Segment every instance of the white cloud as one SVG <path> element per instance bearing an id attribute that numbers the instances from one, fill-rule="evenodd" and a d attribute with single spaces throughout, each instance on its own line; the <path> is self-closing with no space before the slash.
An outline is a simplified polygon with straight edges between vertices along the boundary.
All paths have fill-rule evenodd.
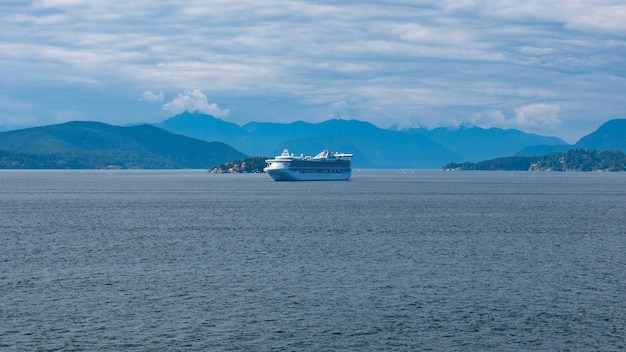
<path id="1" fill-rule="evenodd" d="M 515 109 L 516 116 L 514 120 L 516 125 L 517 125 L 521 128 L 525 128 L 533 130 L 552 131 L 561 126 L 561 121 L 559 117 L 560 107 L 556 105 L 546 104 L 538 103 L 540 104 L 534 104 L 528 105 Z"/>
<path id="2" fill-rule="evenodd" d="M 511 124 L 501 110 L 493 109 L 488 110 L 473 114 L 471 122 L 473 124 L 485 128 L 492 127 L 510 128 Z"/>
<path id="3" fill-rule="evenodd" d="M 211 115 L 217 117 L 224 117 L 229 115 L 229 109 L 220 109 L 216 103 L 209 103 L 207 96 L 203 94 L 201 90 L 196 89 L 192 91 L 186 91 L 183 93 L 179 93 L 178 96 L 171 101 L 162 105 L 163 110 L 168 111 L 174 114 L 179 114 L 186 111 L 189 112 L 198 112 Z"/>
<path id="4" fill-rule="evenodd" d="M 561 120 L 559 116 L 561 108 L 557 105 L 541 103 L 531 104 L 520 107 L 514 109 L 514 116 L 508 117 L 500 110 L 495 109 L 484 111 L 478 114 L 474 114 L 471 122 L 476 125 L 487 128 L 488 127 L 513 128 L 528 132 L 537 133 L 547 133 L 552 132 L 561 126 Z"/>
<path id="5" fill-rule="evenodd" d="M 492 19 L 509 20 L 516 20 L 523 19 L 530 22 L 539 21 L 546 23 L 558 23 L 567 28 L 586 30 L 590 29 L 615 34 L 623 34 L 626 29 L 626 23 L 624 19 L 626 15 L 626 6 L 623 1 L 615 0 L 585 1 L 560 1 L 529 0 L 521 2 L 515 2 L 504 0 L 495 0 L 484 6 L 481 10 L 482 14 Z"/>
<path id="6" fill-rule="evenodd" d="M 37 1 L 33 1 L 33 7 L 38 8 L 50 8 L 68 6 L 82 5 L 85 2 L 82 0 L 35 0 Z"/>
<path id="7" fill-rule="evenodd" d="M 0 93 L 16 101 L 25 101 L 49 117 L 56 111 L 76 110 L 109 121 L 119 114 L 145 120 L 166 114 L 143 102 L 161 102 L 165 111 L 178 112 L 189 110 L 208 112 L 244 123 L 253 119 L 260 121 L 320 120 L 343 115 L 384 125 L 443 125 L 452 121 L 469 122 L 475 120 L 500 126 L 550 129 L 562 134 L 571 121 L 588 121 L 588 126 L 596 127 L 600 115 L 604 119 L 625 117 L 623 59 L 626 55 L 626 6 L 619 0 L 570 1 L 528 0 L 523 2 L 471 0 L 375 0 L 359 2 L 288 0 L 278 6 L 268 0 L 214 1 L 191 0 L 184 2 L 172 0 L 123 2 L 102 0 L 37 0 L 0 2 L 0 21 L 3 31 L 0 37 Z M 200 95 L 188 90 L 168 102 L 159 91 L 144 91 L 146 87 L 158 87 L 165 92 L 179 92 L 188 87 L 200 88 Z M 117 114 L 94 104 L 117 102 L 129 113 Z M 208 101 L 201 90 L 232 108 L 229 112 Z M 0 125 L 10 115 L 7 106 L 0 106 Z M 541 105 L 547 102 L 558 102 L 559 112 Z M 58 92 L 59 99 L 49 99 L 50 92 Z M 497 110 L 471 115 L 492 107 Z M 83 99 L 74 99 L 77 90 Z"/>
<path id="8" fill-rule="evenodd" d="M 148 90 L 143 92 L 141 97 L 139 99 L 140 101 L 155 102 L 161 102 L 165 99 L 164 98 L 162 90 L 159 94 L 154 93 L 150 90 Z"/>

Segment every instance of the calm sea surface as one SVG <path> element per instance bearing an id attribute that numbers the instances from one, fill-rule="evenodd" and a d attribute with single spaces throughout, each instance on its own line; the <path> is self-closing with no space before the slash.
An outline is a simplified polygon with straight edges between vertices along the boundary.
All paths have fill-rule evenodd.
<path id="1" fill-rule="evenodd" d="M 419 350 L 468 351 L 625 350 L 626 336 L 626 173 L 536 173 L 407 171 L 354 171 L 351 182 L 274 182 L 266 175 L 211 175 L 199 170 L 178 171 L 0 171 L 0 350 L 151 350 L 334 351 Z"/>

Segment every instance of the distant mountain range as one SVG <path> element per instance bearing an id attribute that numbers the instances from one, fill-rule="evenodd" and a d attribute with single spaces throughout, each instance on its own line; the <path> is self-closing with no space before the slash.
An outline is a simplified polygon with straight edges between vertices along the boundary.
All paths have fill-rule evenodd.
<path id="1" fill-rule="evenodd" d="M 301 121 L 286 124 L 251 122 L 242 126 L 224 121 L 209 115 L 194 113 L 183 113 L 163 121 L 159 126 L 173 132 L 208 141 L 219 141 L 230 145 L 248 155 L 277 155 L 285 148 L 295 153 L 314 154 L 324 149 L 348 152 L 355 154 L 353 165 L 359 168 L 438 168 L 450 161 L 456 162 L 481 160 L 502 156 L 512 155 L 525 148 L 534 145 L 567 146 L 567 142 L 555 137 L 545 137 L 514 130 L 472 127 L 397 130 L 381 129 L 369 123 L 356 120 L 330 120 L 319 123 L 309 123 Z"/>
<path id="2" fill-rule="evenodd" d="M 626 119 L 615 119 L 607 122 L 600 126 L 597 130 L 582 138 L 573 145 L 559 146 L 540 145 L 528 147 L 518 152 L 516 156 L 528 156 L 545 155 L 559 152 L 563 152 L 572 149 L 583 149 L 601 151 L 618 150 L 626 153 Z"/>
<path id="3" fill-rule="evenodd" d="M 228 161 L 245 157 L 242 153 L 223 143 L 217 142 L 208 142 L 172 133 L 150 125 L 142 125 L 127 127 L 112 126 L 104 123 L 75 121 L 61 124 L 19 130 L 0 133 L 0 168 L 91 169 L 105 168 L 140 169 L 210 168 Z"/>
<path id="4" fill-rule="evenodd" d="M 536 145 L 545 145 L 553 147 L 567 146 L 567 143 L 561 139 L 556 137 L 547 137 L 523 132 L 518 130 L 512 129 L 491 128 L 485 129 L 478 127 L 459 126 L 454 128 L 442 128 L 428 129 L 422 128 L 405 130 L 409 133 L 418 133 L 439 143 L 449 148 L 462 155 L 463 161 L 477 161 L 499 157 L 512 155 L 529 146 Z"/>
<path id="5" fill-rule="evenodd" d="M 381 129 L 369 123 L 355 120 L 331 120 L 315 124 L 300 121 L 288 124 L 251 122 L 243 126 L 236 125 L 208 115 L 189 113 L 182 113 L 163 122 L 158 126 L 173 132 L 204 140 L 220 141 L 230 145 L 246 154 L 253 156 L 267 155 L 271 156 L 279 154 L 285 148 L 298 154 L 313 155 L 325 149 L 347 152 L 355 154 L 353 166 L 363 168 L 426 167 L 441 167 L 441 160 L 456 160 L 462 156 L 421 135 L 411 135 L 403 132 Z"/>
<path id="6" fill-rule="evenodd" d="M 296 122 L 285 123 L 251 122 L 242 126 L 207 115 L 192 113 L 184 113 L 168 119 L 159 124 L 124 127 L 107 125 L 103 123 L 78 121 L 0 133 L 0 168 L 212 168 L 218 165 L 250 156 L 271 156 L 279 154 L 286 147 L 293 153 L 313 155 L 324 149 L 354 153 L 353 168 L 440 168 L 448 163 L 476 162 L 500 157 L 544 155 L 574 149 L 626 151 L 626 120 L 612 120 L 571 146 L 559 138 L 542 136 L 509 129 L 468 127 L 426 129 L 422 128 L 402 130 L 381 129 L 369 123 L 356 120 L 330 120 L 319 123 Z"/>

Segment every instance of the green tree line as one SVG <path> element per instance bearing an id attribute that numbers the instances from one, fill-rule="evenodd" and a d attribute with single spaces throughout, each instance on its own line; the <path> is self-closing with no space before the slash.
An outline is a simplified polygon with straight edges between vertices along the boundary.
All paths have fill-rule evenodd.
<path id="1" fill-rule="evenodd" d="M 477 162 L 449 163 L 442 167 L 446 170 L 484 170 L 531 171 L 608 171 L 613 172 L 622 171 L 626 171 L 626 154 L 620 151 L 601 151 L 578 149 L 573 149 L 568 151 L 556 153 L 548 155 L 531 157 L 525 156 L 517 156 L 497 158 L 489 160 Z"/>

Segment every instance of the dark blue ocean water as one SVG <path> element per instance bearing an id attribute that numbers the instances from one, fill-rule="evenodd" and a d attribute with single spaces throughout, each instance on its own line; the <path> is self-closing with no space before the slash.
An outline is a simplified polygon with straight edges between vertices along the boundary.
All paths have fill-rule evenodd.
<path id="1" fill-rule="evenodd" d="M 274 182 L 266 175 L 212 175 L 196 170 L 179 171 L 0 171 L 0 350 L 181 350 L 302 351 L 343 350 L 544 351 L 548 350 L 599 351 L 626 349 L 626 173 L 535 173 L 407 171 L 355 171 L 349 182 Z"/>

